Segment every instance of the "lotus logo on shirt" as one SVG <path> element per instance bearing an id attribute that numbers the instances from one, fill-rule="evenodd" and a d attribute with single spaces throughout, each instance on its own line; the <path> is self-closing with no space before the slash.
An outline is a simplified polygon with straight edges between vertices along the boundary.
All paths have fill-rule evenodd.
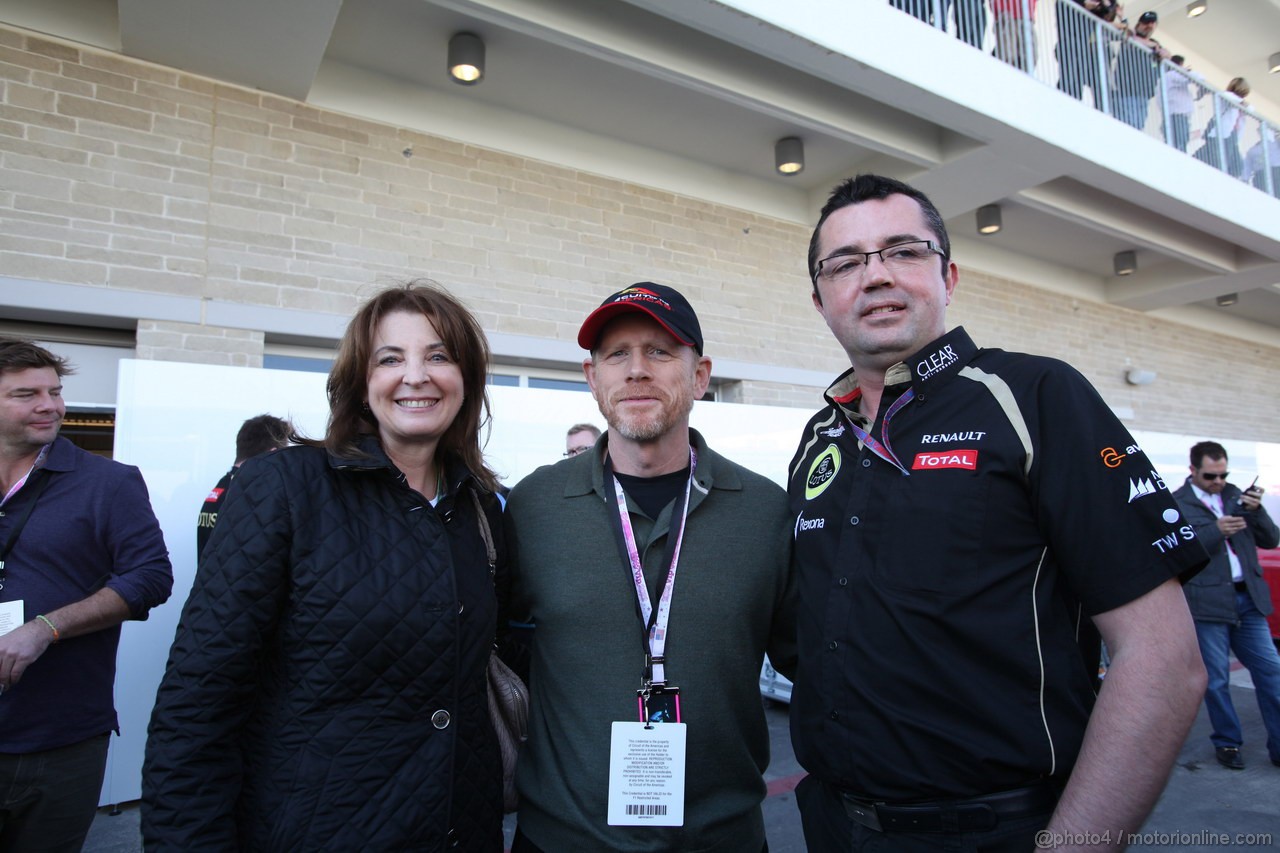
<path id="1" fill-rule="evenodd" d="M 806 500 L 813 500 L 823 493 L 837 475 L 841 465 L 841 455 L 837 445 L 831 444 L 814 460 L 809 469 L 806 483 L 805 494 Z"/>

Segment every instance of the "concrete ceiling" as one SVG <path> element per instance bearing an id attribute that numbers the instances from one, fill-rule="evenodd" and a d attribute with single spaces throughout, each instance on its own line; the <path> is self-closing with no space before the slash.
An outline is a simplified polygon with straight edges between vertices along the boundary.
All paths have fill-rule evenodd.
<path id="1" fill-rule="evenodd" d="M 1107 300 L 1140 310 L 1190 306 L 1237 315 L 1280 335 L 1280 240 L 1123 180 L 1107 164 L 1083 160 L 1071 145 L 1051 144 L 876 68 L 776 32 L 726 7 L 700 0 L 225 0 L 0 0 L 0 19 L 64 35 L 115 5 L 120 50 L 131 55 L 305 100 L 326 69 L 351 69 L 399 94 L 369 91 L 369 97 L 431 98 L 449 108 L 452 133 L 465 139 L 465 115 L 476 107 L 520 121 L 532 119 L 579 133 L 584 148 L 596 140 L 615 141 L 710 168 L 727 182 L 741 181 L 796 199 L 802 222 L 834 181 L 858 170 L 884 171 L 912 180 L 933 196 L 955 234 L 976 240 L 972 213 L 983 204 L 1001 203 L 1006 229 L 983 244 L 1096 280 Z M 1183 0 L 1148 3 L 1162 14 L 1160 35 L 1203 67 L 1250 77 L 1259 109 L 1280 103 L 1280 75 L 1265 74 L 1265 57 L 1280 50 L 1280 0 L 1211 0 L 1208 14 L 1188 21 Z M 447 39 L 460 30 L 478 33 L 487 45 L 486 78 L 478 85 L 460 88 L 445 76 Z M 773 170 L 772 141 L 792 134 L 804 138 L 806 165 L 802 174 L 783 178 Z M 1137 250 L 1139 274 L 1122 280 L 1111 272 L 1114 253 Z M 1081 122 L 1124 140 L 1134 132 L 1093 113 Z M 1079 104 L 1046 87 L 1039 97 L 1055 109 L 1079 109 Z M 870 16 L 896 15 L 879 0 L 854 0 Z M 993 58 L 974 57 L 990 64 L 993 81 L 1015 74 Z M 1215 296 L 1238 291 L 1240 301 L 1231 308 L 1216 307 Z M 591 152 L 561 151 L 562 163 Z M 347 110 L 360 112 L 358 95 L 347 100 Z M 1266 203 L 1280 221 L 1280 203 L 1263 198 Z M 1222 192 L 1262 193 L 1229 185 Z M 856 68 L 857 75 L 824 71 Z"/>

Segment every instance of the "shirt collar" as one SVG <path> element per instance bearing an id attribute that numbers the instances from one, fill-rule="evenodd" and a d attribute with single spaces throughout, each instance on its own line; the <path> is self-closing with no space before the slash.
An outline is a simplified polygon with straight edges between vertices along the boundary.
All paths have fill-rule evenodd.
<path id="1" fill-rule="evenodd" d="M 704 494 L 713 488 L 729 490 L 742 490 L 741 478 L 731 465 L 718 454 L 707 446 L 705 440 L 697 430 L 689 428 L 690 444 L 696 453 L 698 461 L 695 476 L 696 487 L 691 498 L 691 511 L 700 500 L 699 493 Z M 606 493 L 604 481 L 603 460 L 608 444 L 609 434 L 607 430 L 591 451 L 558 463 L 570 466 L 571 470 L 566 478 L 564 496 L 569 497 L 585 495 L 594 491 L 603 497 L 612 494 L 612 486 Z"/>
<path id="2" fill-rule="evenodd" d="M 973 360 L 979 350 L 962 326 L 956 328 L 936 339 L 904 361 L 892 365 L 885 373 L 885 388 L 888 395 L 896 397 L 909 387 L 914 387 L 917 399 L 923 399 L 928 391 L 946 384 L 965 366 Z M 824 395 L 828 403 L 841 409 L 843 413 L 856 423 L 865 426 L 868 419 L 857 411 L 857 402 L 861 394 L 854 368 L 850 368 L 830 385 Z"/>
<path id="3" fill-rule="evenodd" d="M 1189 477 L 1188 482 L 1197 498 L 1203 503 L 1221 508 L 1222 504 L 1220 494 L 1216 496 L 1202 489 Z"/>

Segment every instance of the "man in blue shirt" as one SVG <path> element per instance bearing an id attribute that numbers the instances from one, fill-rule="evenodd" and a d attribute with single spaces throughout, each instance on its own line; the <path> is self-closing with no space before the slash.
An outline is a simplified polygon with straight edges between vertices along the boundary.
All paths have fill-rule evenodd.
<path id="1" fill-rule="evenodd" d="M 139 470 L 85 452 L 58 435 L 65 412 L 61 379 L 71 371 L 65 360 L 30 342 L 0 338 L 0 849 L 79 851 L 93 819 L 105 769 L 109 733 L 118 728 L 113 699 L 116 650 L 123 620 L 143 618 L 170 595 L 173 571 Z"/>

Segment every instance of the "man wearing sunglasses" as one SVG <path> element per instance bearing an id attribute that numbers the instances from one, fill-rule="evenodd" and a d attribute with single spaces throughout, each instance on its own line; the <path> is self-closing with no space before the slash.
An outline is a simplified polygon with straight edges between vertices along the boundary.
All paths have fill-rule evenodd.
<path id="1" fill-rule="evenodd" d="M 1211 557 L 1210 565 L 1184 587 L 1208 677 L 1204 701 L 1212 726 L 1211 738 L 1218 762 L 1229 769 L 1242 770 L 1246 766 L 1240 751 L 1243 741 L 1241 725 L 1230 695 L 1228 651 L 1232 651 L 1250 673 L 1268 740 L 1267 745 L 1271 762 L 1280 768 L 1280 658 L 1272 641 L 1266 619 L 1273 607 L 1256 551 L 1280 546 L 1280 530 L 1260 502 L 1264 490 L 1255 484 L 1244 490 L 1228 483 L 1228 455 L 1222 444 L 1203 440 L 1190 449 L 1190 477 L 1173 495 Z"/>
<path id="2" fill-rule="evenodd" d="M 825 405 L 807 424 L 789 472 L 788 491 L 795 541 L 799 659 L 791 710 L 793 745 L 809 776 L 795 790 L 810 853 L 888 850 L 924 853 L 941 850 L 1121 849 L 1155 802 L 1195 716 L 1205 679 L 1180 582 L 1208 559 L 1134 439 L 1081 374 L 1057 359 L 979 348 L 961 327 L 947 331 L 946 312 L 960 278 L 942 218 L 925 194 L 896 180 L 865 174 L 837 186 L 822 212 L 808 252 L 812 301 L 852 364 L 825 392 Z M 1098 692 L 1099 632 L 1113 654 L 1104 689 Z"/>

